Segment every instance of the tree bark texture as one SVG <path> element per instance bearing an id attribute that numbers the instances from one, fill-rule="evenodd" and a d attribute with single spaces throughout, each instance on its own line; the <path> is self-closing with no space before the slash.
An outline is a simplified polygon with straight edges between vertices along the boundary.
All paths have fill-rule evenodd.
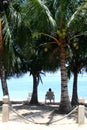
<path id="1" fill-rule="evenodd" d="M 62 45 L 60 53 L 61 70 L 61 99 L 59 108 L 59 112 L 64 114 L 70 112 L 71 108 L 71 105 L 68 94 L 67 80 L 67 73 L 65 63 L 65 49 Z"/>
<path id="2" fill-rule="evenodd" d="M 3 96 L 8 95 L 9 95 L 7 83 L 6 79 L 5 70 L 3 66 L 0 66 L 0 70 L 1 82 L 3 94 Z"/>
<path id="3" fill-rule="evenodd" d="M 38 90 L 38 78 L 35 74 L 31 75 L 33 76 L 33 91 L 32 96 L 30 102 L 30 104 L 38 104 L 38 97 L 37 94 L 38 96 L 37 90 L 38 92 L 37 88 Z"/>
<path id="4" fill-rule="evenodd" d="M 73 86 L 72 99 L 71 103 L 73 107 L 74 106 L 78 104 L 78 99 L 77 86 L 78 73 L 76 72 L 74 72 L 74 75 Z"/>

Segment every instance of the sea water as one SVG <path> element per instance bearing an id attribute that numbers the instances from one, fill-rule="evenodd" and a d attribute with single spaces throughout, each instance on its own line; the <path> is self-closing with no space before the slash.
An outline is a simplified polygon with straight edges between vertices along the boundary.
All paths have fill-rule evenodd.
<path id="1" fill-rule="evenodd" d="M 32 76 L 29 76 L 29 74 L 25 74 L 25 75 L 18 78 L 11 78 L 8 80 L 7 81 L 8 88 L 11 101 L 12 100 L 26 100 L 28 96 L 28 93 L 32 92 L 33 88 L 33 81 Z M 44 101 L 45 99 L 45 95 L 49 88 L 51 88 L 55 95 L 55 100 L 58 101 L 60 100 L 61 92 L 61 78 L 59 70 L 58 72 L 54 73 L 46 73 L 46 75 L 41 75 L 42 79 L 42 81 L 43 83 L 40 82 L 38 88 L 38 100 L 40 101 Z M 85 99 L 86 101 L 87 99 L 87 77 L 86 73 L 85 75 L 80 74 L 78 78 L 78 94 L 79 98 L 81 97 Z M 69 81 L 68 79 L 68 91 L 70 98 L 72 94 L 73 80 L 73 75 Z M 0 99 L 4 98 L 3 97 L 1 85 L 1 81 L 0 83 Z"/>

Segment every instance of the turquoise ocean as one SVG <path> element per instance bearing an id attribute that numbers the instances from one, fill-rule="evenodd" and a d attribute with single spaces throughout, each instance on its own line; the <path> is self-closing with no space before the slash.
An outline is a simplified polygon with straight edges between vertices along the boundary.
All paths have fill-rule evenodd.
<path id="1" fill-rule="evenodd" d="M 28 76 L 30 75 L 28 73 L 18 78 L 11 78 L 8 80 L 7 81 L 8 87 L 10 98 L 10 100 L 26 100 L 28 96 L 28 93 L 32 92 L 33 84 L 32 76 Z M 50 87 L 54 92 L 55 96 L 55 101 L 59 101 L 60 100 L 61 90 L 61 84 L 60 73 L 59 71 L 55 73 L 46 73 L 46 76 L 42 75 L 42 79 L 43 83 L 40 82 L 38 88 L 38 100 L 40 101 L 44 101 L 46 92 Z M 85 98 L 83 99 L 87 100 L 87 74 L 80 74 L 78 78 L 78 94 L 79 98 Z M 70 97 L 72 93 L 73 79 L 73 75 L 69 81 L 68 79 L 68 90 Z M 3 97 L 1 85 L 1 80 L 0 82 L 0 99 L 4 98 Z"/>

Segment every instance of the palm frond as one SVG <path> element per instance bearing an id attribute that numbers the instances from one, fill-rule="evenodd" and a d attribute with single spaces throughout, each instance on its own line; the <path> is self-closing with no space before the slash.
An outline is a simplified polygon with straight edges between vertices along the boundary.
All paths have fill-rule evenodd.
<path id="1" fill-rule="evenodd" d="M 82 32 L 87 31 L 87 1 L 85 2 L 83 2 L 80 7 L 78 7 L 76 11 L 74 13 L 70 19 L 68 23 L 68 26 L 71 30 L 72 28 L 72 32 L 73 30 L 77 32 Z"/>
<path id="2" fill-rule="evenodd" d="M 25 15 L 26 20 L 29 20 L 30 21 L 30 25 L 32 29 L 33 30 L 37 32 L 38 29 L 39 31 L 40 32 L 45 32 L 43 31 L 48 32 L 49 32 L 50 29 L 51 31 L 52 27 L 54 29 L 56 25 L 55 20 L 52 18 L 51 13 L 49 10 L 41 0 L 27 0 L 25 7 L 26 9 L 25 8 L 26 12 L 26 17 Z"/>

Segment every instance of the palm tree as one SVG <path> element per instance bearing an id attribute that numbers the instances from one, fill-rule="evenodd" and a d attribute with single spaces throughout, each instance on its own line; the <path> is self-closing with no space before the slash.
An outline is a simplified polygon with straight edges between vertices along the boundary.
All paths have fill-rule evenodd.
<path id="1" fill-rule="evenodd" d="M 2 19 L 1 19 L 3 14 L 3 10 L 4 12 L 7 8 L 9 3 L 8 4 L 8 0 L 1 0 L 0 3 L 0 74 L 2 87 L 3 93 L 3 95 L 9 95 L 8 90 L 6 79 L 4 66 L 3 63 L 3 59 L 2 61 L 3 57 L 2 59 L 3 55 L 4 47 L 4 42 L 2 28 Z"/>
<path id="2" fill-rule="evenodd" d="M 12 32 L 16 22 L 18 19 L 17 11 L 13 8 L 12 2 L 11 2 L 8 0 L 4 0 L 0 1 L 0 10 L 1 8 L 0 15 L 0 74 L 2 87 L 3 93 L 3 95 L 9 95 L 8 90 L 6 79 L 10 76 L 13 76 L 15 73 L 18 74 L 18 66 L 19 66 L 18 64 L 19 60 L 18 56 L 15 55 L 14 47 L 12 43 L 13 43 L 12 37 L 12 33 L 14 32 Z"/>
<path id="3" fill-rule="evenodd" d="M 68 60 L 68 67 L 67 65 L 68 73 L 68 74 L 70 78 L 70 73 L 72 73 L 74 78 L 73 81 L 73 88 L 72 99 L 71 103 L 73 107 L 74 106 L 78 104 L 78 90 L 77 92 L 78 84 L 77 86 L 78 80 L 78 75 L 79 73 L 83 73 L 83 68 L 86 68 L 87 62 L 87 50 L 86 45 L 87 41 L 87 37 L 83 36 L 78 37 L 77 38 L 76 37 L 77 41 L 76 43 L 74 38 L 74 42 L 73 40 L 71 47 L 72 49 L 72 51 L 73 55 L 72 53 L 72 58 Z"/>
<path id="4" fill-rule="evenodd" d="M 40 80 L 42 82 L 41 78 L 41 74 L 45 74 L 43 73 L 43 69 L 45 71 L 49 70 L 48 71 L 52 70 L 50 71 L 56 71 L 55 67 L 56 68 L 58 68 L 58 63 L 57 61 L 59 60 L 55 60 L 53 59 L 58 59 L 58 55 L 55 55 L 56 54 L 57 51 L 53 51 L 56 49 L 56 46 L 52 45 L 48 46 L 47 44 L 43 45 L 42 43 L 46 41 L 47 40 L 43 37 L 32 39 L 32 34 L 29 28 L 29 27 L 26 26 L 25 21 L 23 21 L 17 29 L 18 30 L 14 30 L 14 43 L 15 43 L 17 44 L 14 44 L 16 53 L 18 53 L 19 56 L 23 62 L 22 63 L 26 64 L 25 68 L 23 69 L 30 72 L 30 76 L 31 74 L 33 78 L 33 88 L 32 95 L 31 99 L 30 104 L 38 104 L 38 85 Z M 48 67 L 48 59 L 49 61 L 49 66 L 51 67 Z M 55 58 L 53 58 L 54 54 L 55 56 Z M 55 62 L 55 64 L 52 63 Z M 21 39 L 22 36 L 22 41 Z"/>
<path id="5" fill-rule="evenodd" d="M 87 2 L 85 2 L 79 7 L 77 12 L 75 12 L 70 21 L 69 26 L 72 31 L 73 31 L 73 35 L 71 39 L 72 45 L 71 43 L 72 54 L 73 52 L 72 57 L 73 58 L 69 59 L 69 68 L 70 66 L 69 70 L 74 74 L 73 87 L 72 99 L 71 103 L 72 105 L 76 105 L 78 104 L 78 100 L 77 85 L 78 77 L 78 73 L 81 73 L 83 67 L 84 68 L 86 66 L 87 62 L 87 52 L 86 54 L 87 50 L 86 48 L 87 38 L 87 24 L 86 20 L 87 8 Z M 77 27 L 76 25 L 77 23 Z"/>
<path id="6" fill-rule="evenodd" d="M 46 3 L 44 5 L 44 1 L 46 2 L 45 0 L 39 1 L 41 0 L 27 0 L 25 3 L 25 10 L 26 14 L 25 18 L 28 23 L 29 23 L 30 27 L 34 33 L 38 32 L 40 34 L 38 35 L 43 35 L 49 38 L 50 38 L 52 43 L 57 45 L 60 57 L 60 61 L 61 75 L 61 100 L 59 109 L 61 113 L 66 113 L 70 111 L 71 110 L 71 106 L 68 95 L 67 79 L 66 66 L 66 48 L 68 48 L 68 37 L 67 33 L 68 29 L 68 24 L 71 17 L 76 10 L 78 5 L 78 1 L 74 0 L 76 1 L 66 0 L 68 1 L 60 0 L 62 1 L 54 0 L 53 3 L 53 8 L 54 10 L 52 15 L 52 11 L 51 13 L 50 9 Z M 27 19 L 26 17 L 27 15 Z"/>
<path id="7" fill-rule="evenodd" d="M 30 64 L 29 62 L 29 66 L 30 70 L 29 68 L 30 73 L 33 77 L 33 89 L 32 96 L 30 102 L 30 104 L 37 104 L 38 102 L 38 88 L 39 82 L 40 80 L 43 84 L 41 77 L 41 74 L 44 74 L 45 71 L 51 71 L 53 72 L 54 71 L 55 73 L 56 69 L 57 67 L 58 69 L 58 62 L 59 64 L 58 60 L 57 55 L 58 57 L 57 53 L 56 56 L 55 53 L 56 53 L 55 48 L 57 48 L 52 45 L 49 49 L 49 46 L 45 45 L 46 46 L 40 45 L 38 47 L 36 46 L 36 53 L 33 54 L 29 60 Z M 39 44 L 40 44 L 40 40 L 38 40 Z M 52 57 L 55 55 L 55 57 L 56 58 Z M 36 43 L 34 44 L 36 45 Z M 54 65 L 53 63 L 54 61 Z M 41 42 L 42 44 L 42 41 Z"/>

